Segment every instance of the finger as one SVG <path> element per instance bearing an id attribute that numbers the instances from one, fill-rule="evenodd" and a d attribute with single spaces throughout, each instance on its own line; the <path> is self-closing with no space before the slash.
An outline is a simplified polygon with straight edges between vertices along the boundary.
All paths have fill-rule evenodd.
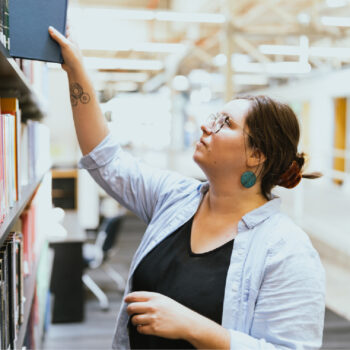
<path id="1" fill-rule="evenodd" d="M 63 45 L 67 45 L 69 43 L 68 39 L 63 36 L 59 31 L 57 31 L 54 27 L 50 26 L 49 29 L 49 33 L 54 40 L 58 42 L 61 46 Z"/>
<path id="2" fill-rule="evenodd" d="M 124 299 L 124 301 L 128 303 L 131 302 L 147 301 L 154 297 L 156 293 L 143 291 L 136 291 L 138 292 L 133 292 L 128 294 Z"/>
<path id="3" fill-rule="evenodd" d="M 137 326 L 137 331 L 142 334 L 152 334 L 152 330 L 151 326 L 147 325 L 144 325 L 140 324 L 138 325 Z"/>
<path id="4" fill-rule="evenodd" d="M 69 36 L 70 30 L 70 21 L 69 17 L 67 17 L 66 26 L 66 36 Z"/>
<path id="5" fill-rule="evenodd" d="M 136 326 L 139 325 L 148 325 L 150 322 L 151 321 L 148 315 L 142 314 L 144 315 L 136 315 L 132 316 L 131 321 L 132 324 Z"/>
<path id="6" fill-rule="evenodd" d="M 136 314 L 140 314 L 152 311 L 149 304 L 145 302 L 134 302 L 130 304 L 129 304 L 127 308 L 127 312 L 129 315 Z"/>

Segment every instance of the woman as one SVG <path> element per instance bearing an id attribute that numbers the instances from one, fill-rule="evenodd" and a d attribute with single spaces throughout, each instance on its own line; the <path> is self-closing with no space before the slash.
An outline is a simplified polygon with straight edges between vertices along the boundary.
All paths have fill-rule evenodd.
<path id="1" fill-rule="evenodd" d="M 80 52 L 74 44 L 51 27 L 49 35 L 61 45 L 64 62 L 62 66 L 68 74 L 74 120 L 79 143 L 84 155 L 80 163 L 109 194 L 149 224 L 132 262 L 123 301 L 118 318 L 113 345 L 115 349 L 145 348 L 265 349 L 316 349 L 321 347 L 325 304 L 324 295 L 324 272 L 318 256 L 306 234 L 279 210 L 280 199 L 270 193 L 275 184 L 292 189 L 303 177 L 316 178 L 317 174 L 301 175 L 305 155 L 297 153 L 299 130 L 297 119 L 289 107 L 263 96 L 238 98 L 228 103 L 201 127 L 203 134 L 195 149 L 194 159 L 207 176 L 208 181 L 204 183 L 166 171 L 157 171 L 137 161 L 125 152 L 112 140 L 95 96 L 94 90 L 82 65 Z"/>

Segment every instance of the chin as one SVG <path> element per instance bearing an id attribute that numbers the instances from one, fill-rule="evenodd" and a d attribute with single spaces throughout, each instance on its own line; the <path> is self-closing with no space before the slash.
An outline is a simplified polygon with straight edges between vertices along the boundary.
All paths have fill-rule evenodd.
<path id="1" fill-rule="evenodd" d="M 204 164 L 203 163 L 203 159 L 201 159 L 200 154 L 197 153 L 199 152 L 194 152 L 193 156 L 192 157 L 192 158 L 194 161 L 202 170 L 204 173 L 204 167 L 203 169 Z"/>
<path id="2" fill-rule="evenodd" d="M 197 150 L 195 150 L 192 156 L 192 158 L 196 164 L 197 163 L 199 166 L 200 158 L 200 157 Z"/>

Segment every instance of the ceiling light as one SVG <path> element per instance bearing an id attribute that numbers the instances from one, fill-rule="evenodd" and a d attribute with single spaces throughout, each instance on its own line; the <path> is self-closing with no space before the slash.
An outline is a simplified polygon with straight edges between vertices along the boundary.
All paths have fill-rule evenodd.
<path id="1" fill-rule="evenodd" d="M 278 75 L 303 74 L 309 73 L 311 71 L 311 67 L 309 63 L 289 62 L 279 62 L 263 63 L 265 64 L 259 63 L 251 63 L 250 62 L 243 64 L 236 64 L 234 67 L 234 71 L 238 72 L 253 73 L 263 73 L 269 75 Z"/>
<path id="2" fill-rule="evenodd" d="M 221 53 L 217 55 L 216 55 L 213 60 L 215 66 L 216 65 L 217 67 L 224 66 L 227 62 L 227 58 L 225 54 Z"/>
<path id="3" fill-rule="evenodd" d="M 304 12 L 297 14 L 297 19 L 299 23 L 304 24 L 306 25 L 310 23 L 311 18 L 309 14 Z"/>
<path id="4" fill-rule="evenodd" d="M 251 58 L 249 55 L 245 54 L 236 53 L 231 55 L 231 63 L 234 67 L 235 64 L 241 64 L 252 61 L 251 60 Z M 215 65 L 218 67 L 224 66 L 227 62 L 227 58 L 225 54 L 223 53 L 221 53 L 214 57 L 213 61 L 214 65 Z"/>
<path id="5" fill-rule="evenodd" d="M 321 17 L 321 22 L 323 25 L 330 26 L 331 26 L 350 27 L 350 17 L 338 17 L 328 16 L 325 16 Z"/>
<path id="6" fill-rule="evenodd" d="M 186 48 L 186 44 L 176 43 L 164 43 L 148 42 L 132 43 L 128 44 L 124 43 L 112 43 L 107 46 L 103 43 L 99 43 L 97 47 L 95 43 L 88 42 L 84 45 L 80 45 L 82 50 L 103 51 L 124 51 L 147 52 L 153 52 L 158 53 L 156 52 L 167 53 L 176 53 L 183 52 Z"/>
<path id="7" fill-rule="evenodd" d="M 114 59 L 91 57 L 84 57 L 84 63 L 88 69 L 113 69 L 136 70 L 160 70 L 164 68 L 164 66 L 162 62 L 158 60 L 153 60 L 131 59 Z"/>
<path id="8" fill-rule="evenodd" d="M 131 81 L 139 83 L 142 83 L 148 80 L 149 76 L 150 75 L 144 72 L 98 72 L 96 78 L 97 79 L 107 81 L 113 81 L 120 82 Z"/>
<path id="9" fill-rule="evenodd" d="M 350 48 L 335 48 L 317 47 L 313 47 L 309 49 L 309 55 L 312 56 L 321 57 L 328 58 L 326 57 L 333 58 L 350 58 Z"/>
<path id="10" fill-rule="evenodd" d="M 334 8 L 338 8 L 346 6 L 348 2 L 346 1 L 348 0 L 326 0 L 326 5 L 329 7 Z"/>
<path id="11" fill-rule="evenodd" d="M 135 82 L 129 82 L 123 81 L 125 82 L 117 82 L 112 86 L 118 91 L 125 91 L 123 92 L 137 91 L 138 89 L 138 84 Z"/>
<path id="12" fill-rule="evenodd" d="M 265 54 L 276 55 L 296 55 L 298 56 L 304 54 L 308 56 L 330 58 L 350 58 L 350 48 L 325 47 L 307 47 L 306 42 L 305 45 L 304 51 L 301 46 L 279 45 L 260 45 L 259 48 L 260 51 Z"/>
<path id="13" fill-rule="evenodd" d="M 154 43 L 150 42 L 148 43 L 140 43 L 132 45 L 132 49 L 133 51 L 142 52 L 156 52 L 175 53 L 182 52 L 186 49 L 186 45 L 179 43 Z"/>
<path id="14" fill-rule="evenodd" d="M 181 22 L 204 23 L 213 23 L 219 24 L 224 23 L 226 19 L 224 15 L 219 13 L 197 13 L 166 11 L 137 10 L 127 9 L 114 9 L 102 7 L 87 7 L 83 9 L 85 15 L 91 16 L 95 19 L 97 17 L 112 20 L 149 20 L 168 21 Z"/>
<path id="15" fill-rule="evenodd" d="M 172 82 L 172 87 L 177 91 L 187 91 L 189 88 L 189 81 L 187 77 L 182 75 L 179 75 L 175 76 Z"/>
<path id="16" fill-rule="evenodd" d="M 242 74 L 234 74 L 233 77 L 233 83 L 239 85 L 267 85 L 268 83 L 268 79 L 266 76 L 262 75 Z"/>
<path id="17" fill-rule="evenodd" d="M 225 22 L 225 16 L 221 14 L 211 13 L 194 13 L 182 12 L 162 11 L 158 11 L 155 16 L 157 20 L 164 21 L 186 22 L 205 23 L 215 23 L 220 24 Z"/>
<path id="18" fill-rule="evenodd" d="M 294 55 L 298 56 L 301 54 L 301 50 L 300 46 L 284 45 L 261 45 L 260 44 L 259 49 L 263 54 L 272 55 L 285 55 L 294 56 Z"/>
<path id="19" fill-rule="evenodd" d="M 85 7 L 81 10 L 83 11 L 83 16 L 90 16 L 93 18 L 102 18 L 105 20 L 155 20 L 155 12 L 148 10 L 141 10 L 119 9 L 115 9 L 103 7 Z"/>

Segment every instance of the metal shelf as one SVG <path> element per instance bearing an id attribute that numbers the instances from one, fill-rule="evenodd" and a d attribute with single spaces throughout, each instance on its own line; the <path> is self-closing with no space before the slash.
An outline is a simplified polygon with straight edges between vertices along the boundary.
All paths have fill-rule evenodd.
<path id="1" fill-rule="evenodd" d="M 1 246 L 10 232 L 12 227 L 22 212 L 34 193 L 36 189 L 42 181 L 44 174 L 37 178 L 30 184 L 26 186 L 22 187 L 20 197 L 20 199 L 14 203 L 14 205 L 6 216 L 4 220 L 0 225 L 0 246 Z"/>
<path id="2" fill-rule="evenodd" d="M 15 349 L 22 349 L 24 340 L 26 333 L 30 314 L 33 302 L 37 273 L 40 260 L 40 256 L 38 256 L 34 268 L 32 272 L 28 277 L 24 279 L 24 294 L 25 298 L 24 309 L 24 317 L 23 322 L 20 326 L 17 336 Z M 50 249 L 48 260 L 49 268 L 49 277 L 50 279 L 53 262 L 53 258 L 54 254 L 52 250 Z M 42 336 L 42 330 L 39 332 L 40 336 L 38 339 L 40 343 Z M 46 241 L 41 244 L 44 245 L 49 243 Z"/>
<path id="3" fill-rule="evenodd" d="M 46 113 L 45 103 L 44 103 L 42 98 L 35 92 L 14 59 L 10 57 L 8 50 L 0 42 L 0 96 L 5 97 L 16 97 L 19 99 L 20 107 L 22 111 L 22 115 L 24 119 L 42 119 Z"/>

